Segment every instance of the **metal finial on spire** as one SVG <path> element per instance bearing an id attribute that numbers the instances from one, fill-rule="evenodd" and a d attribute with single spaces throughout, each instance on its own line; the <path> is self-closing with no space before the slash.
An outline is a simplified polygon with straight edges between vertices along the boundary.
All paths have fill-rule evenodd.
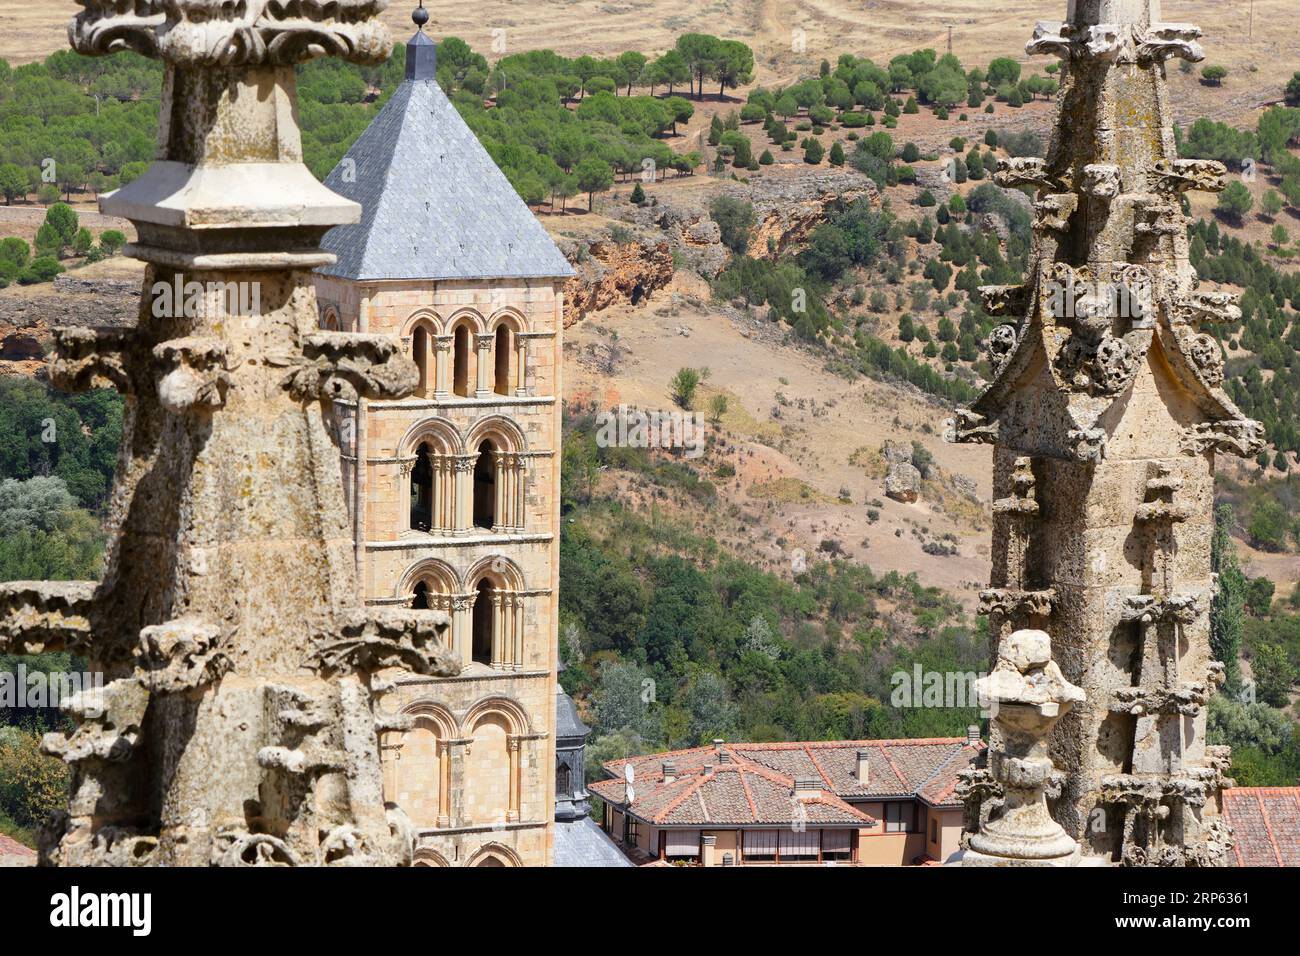
<path id="1" fill-rule="evenodd" d="M 423 6 L 422 0 L 420 0 L 418 7 L 412 14 L 412 20 L 421 31 L 429 19 L 429 13 Z"/>

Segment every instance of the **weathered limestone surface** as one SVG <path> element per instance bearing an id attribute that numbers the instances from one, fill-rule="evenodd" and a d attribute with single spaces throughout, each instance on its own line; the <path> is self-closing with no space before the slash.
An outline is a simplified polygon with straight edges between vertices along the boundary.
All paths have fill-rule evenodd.
<path id="1" fill-rule="evenodd" d="M 112 536 L 103 583 L 0 585 L 0 652 L 75 649 L 105 673 L 106 686 L 70 702 L 77 730 L 48 736 L 43 746 L 72 766 L 71 806 L 42 836 L 42 863 L 70 865 L 385 865 L 411 862 L 412 831 L 384 802 L 378 738 L 396 723 L 377 714 L 376 700 L 386 689 L 371 677 L 383 668 L 452 676 L 460 667 L 444 648 L 445 616 L 362 606 L 335 447 L 322 416 L 334 399 L 400 398 L 416 387 L 416 369 L 386 337 L 319 333 L 310 268 L 330 260 L 318 243 L 330 226 L 358 218 L 359 208 L 323 189 L 303 167 L 295 113 L 294 63 L 328 53 L 363 62 L 381 59 L 390 48 L 374 2 L 230 5 L 194 0 L 134 4 L 80 0 L 84 9 L 69 29 L 74 48 L 91 55 L 131 48 L 167 63 L 158 160 L 143 177 L 101 201 L 105 212 L 131 219 L 140 238 L 127 252 L 149 263 L 137 328 L 65 330 L 58 335 L 50 377 L 62 389 L 113 386 L 127 395 L 125 433 L 110 510 Z M 197 284 L 192 308 L 180 308 L 153 287 Z M 231 289 L 255 290 L 256 308 L 246 310 Z"/>
<path id="2" fill-rule="evenodd" d="M 968 772 L 959 784 L 968 797 L 972 790 L 999 790 L 999 800 L 980 803 L 987 809 L 973 821 L 967 849 L 961 861 L 966 866 L 1077 866 L 1080 847 L 1051 816 L 1047 804 L 1048 791 L 1059 793 L 1060 779 L 1048 754 L 1047 737 L 1058 720 L 1084 699 L 1083 691 L 1066 681 L 1052 657 L 1050 635 L 1040 630 L 1020 630 L 1001 638 L 995 668 L 975 685 L 982 705 L 991 707 L 1001 749 L 992 753 L 989 768 Z"/>
<path id="3" fill-rule="evenodd" d="M 998 183 L 1036 189 L 1033 266 L 1026 286 L 983 289 L 990 313 L 1006 317 L 989 341 L 995 381 L 953 424 L 951 439 L 994 445 L 994 578 L 982 601 L 996 642 L 1020 627 L 1046 630 L 1065 678 L 1083 689 L 1087 699 L 1060 720 L 1051 738 L 1050 753 L 1064 780 L 1054 817 L 1088 854 L 1131 865 L 1211 865 L 1231 843 L 1217 812 L 1226 754 L 1205 745 L 1205 702 L 1221 678 L 1222 666 L 1210 658 L 1208 612 L 1214 585 L 1209 561 L 1215 453 L 1253 455 L 1262 445 L 1262 427 L 1244 418 L 1222 389 L 1223 359 L 1219 345 L 1201 327 L 1241 317 L 1230 296 L 1201 289 L 1189 261 L 1182 193 L 1224 188 L 1225 169 L 1218 163 L 1177 159 L 1164 67 L 1169 58 L 1202 59 L 1196 26 L 1161 22 L 1158 0 L 1079 0 L 1066 23 L 1040 23 L 1028 49 L 1063 59 L 1058 129 L 1046 159 L 1016 159 L 1001 165 Z M 971 798 L 998 797 L 996 786 Z"/>

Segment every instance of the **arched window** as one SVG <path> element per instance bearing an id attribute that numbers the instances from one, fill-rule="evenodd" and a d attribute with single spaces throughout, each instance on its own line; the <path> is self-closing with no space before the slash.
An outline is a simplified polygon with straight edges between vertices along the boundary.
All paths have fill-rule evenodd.
<path id="1" fill-rule="evenodd" d="M 511 391 L 511 355 L 514 337 L 510 328 L 503 324 L 497 328 L 494 345 L 495 357 L 495 393 L 501 395 L 509 395 Z"/>
<path id="2" fill-rule="evenodd" d="M 496 603 L 496 589 L 490 579 L 484 579 L 477 585 L 477 596 L 474 604 L 472 624 L 472 661 L 491 666 L 494 632 L 498 625 Z"/>
<path id="3" fill-rule="evenodd" d="M 428 443 L 422 443 L 417 450 L 416 461 L 411 473 L 410 512 L 410 530 L 427 532 L 431 530 L 433 522 L 433 468 L 430 456 L 430 449 Z"/>
<path id="4" fill-rule="evenodd" d="M 564 763 L 557 764 L 556 777 L 556 791 L 557 795 L 567 795 L 571 793 L 571 771 L 568 765 Z"/>
<path id="5" fill-rule="evenodd" d="M 430 386 L 429 363 L 429 335 L 424 326 L 417 326 L 412 337 L 412 347 L 413 357 L 419 372 L 419 379 L 418 394 L 422 397 L 429 395 Z"/>
<path id="6" fill-rule="evenodd" d="M 454 332 L 453 349 L 453 391 L 455 395 L 462 397 L 470 397 L 470 358 L 473 347 L 471 329 L 466 321 L 457 326 Z"/>
<path id="7" fill-rule="evenodd" d="M 421 581 L 415 585 L 411 608 L 413 610 L 431 610 L 429 592 L 429 588 L 426 582 Z"/>
<path id="8" fill-rule="evenodd" d="M 475 527 L 491 530 L 497 523 L 497 474 L 496 449 L 492 441 L 483 441 L 478 448 L 478 457 L 475 463 L 474 474 L 473 507 L 473 519 Z"/>

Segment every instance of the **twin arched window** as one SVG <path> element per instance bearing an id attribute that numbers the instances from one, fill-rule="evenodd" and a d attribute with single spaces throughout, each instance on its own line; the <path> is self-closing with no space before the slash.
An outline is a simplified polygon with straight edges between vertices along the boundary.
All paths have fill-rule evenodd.
<path id="1" fill-rule="evenodd" d="M 501 319 L 493 333 L 480 335 L 474 320 L 467 316 L 456 322 L 447 336 L 439 337 L 432 321 L 421 321 L 411 332 L 411 352 L 419 370 L 419 396 L 424 398 L 485 397 L 491 394 L 509 396 L 523 393 L 526 360 L 517 329 L 511 320 Z"/>
<path id="2" fill-rule="evenodd" d="M 416 446 L 414 460 L 410 465 L 409 502 L 409 530 L 430 533 L 463 533 L 475 530 L 499 533 L 518 533 L 524 531 L 526 503 L 525 496 L 526 460 L 507 435 L 494 430 L 480 440 L 469 454 L 460 454 L 448 436 L 433 434 Z"/>

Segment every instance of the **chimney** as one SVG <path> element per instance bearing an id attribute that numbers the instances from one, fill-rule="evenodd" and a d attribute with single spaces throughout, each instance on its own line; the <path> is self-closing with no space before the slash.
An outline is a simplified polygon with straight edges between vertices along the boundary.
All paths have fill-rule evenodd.
<path id="1" fill-rule="evenodd" d="M 716 849 L 716 835 L 704 835 L 702 839 L 701 861 L 701 865 L 705 867 L 710 867 L 715 865 Z"/>
<path id="2" fill-rule="evenodd" d="M 676 779 L 676 771 L 675 762 L 671 761 L 664 761 L 661 766 L 661 769 L 664 783 L 673 783 Z"/>
<path id="3" fill-rule="evenodd" d="M 721 866 L 725 867 L 734 866 L 734 854 L 730 852 L 723 854 Z"/>
<path id="4" fill-rule="evenodd" d="M 818 778 L 809 778 L 795 778 L 794 787 L 794 796 L 798 798 L 814 796 L 821 793 L 823 789 L 823 782 Z"/>
<path id="5" fill-rule="evenodd" d="M 967 732 L 967 744 L 972 746 L 980 743 L 981 739 L 980 727 L 977 725 L 968 725 Z"/>
<path id="6" fill-rule="evenodd" d="M 721 751 L 721 750 L 725 743 L 725 740 L 721 738 L 714 738 L 712 742 L 715 750 Z"/>
<path id="7" fill-rule="evenodd" d="M 728 751 L 722 751 L 719 755 L 719 764 L 730 764 L 732 761 L 732 754 Z"/>
<path id="8" fill-rule="evenodd" d="M 865 787 L 869 785 L 869 752 L 865 750 L 859 750 L 857 753 L 857 778 L 860 787 Z"/>
<path id="9" fill-rule="evenodd" d="M 703 765 L 703 773 L 705 776 L 709 776 L 713 774 L 715 769 L 715 765 L 711 763 L 707 763 Z"/>

